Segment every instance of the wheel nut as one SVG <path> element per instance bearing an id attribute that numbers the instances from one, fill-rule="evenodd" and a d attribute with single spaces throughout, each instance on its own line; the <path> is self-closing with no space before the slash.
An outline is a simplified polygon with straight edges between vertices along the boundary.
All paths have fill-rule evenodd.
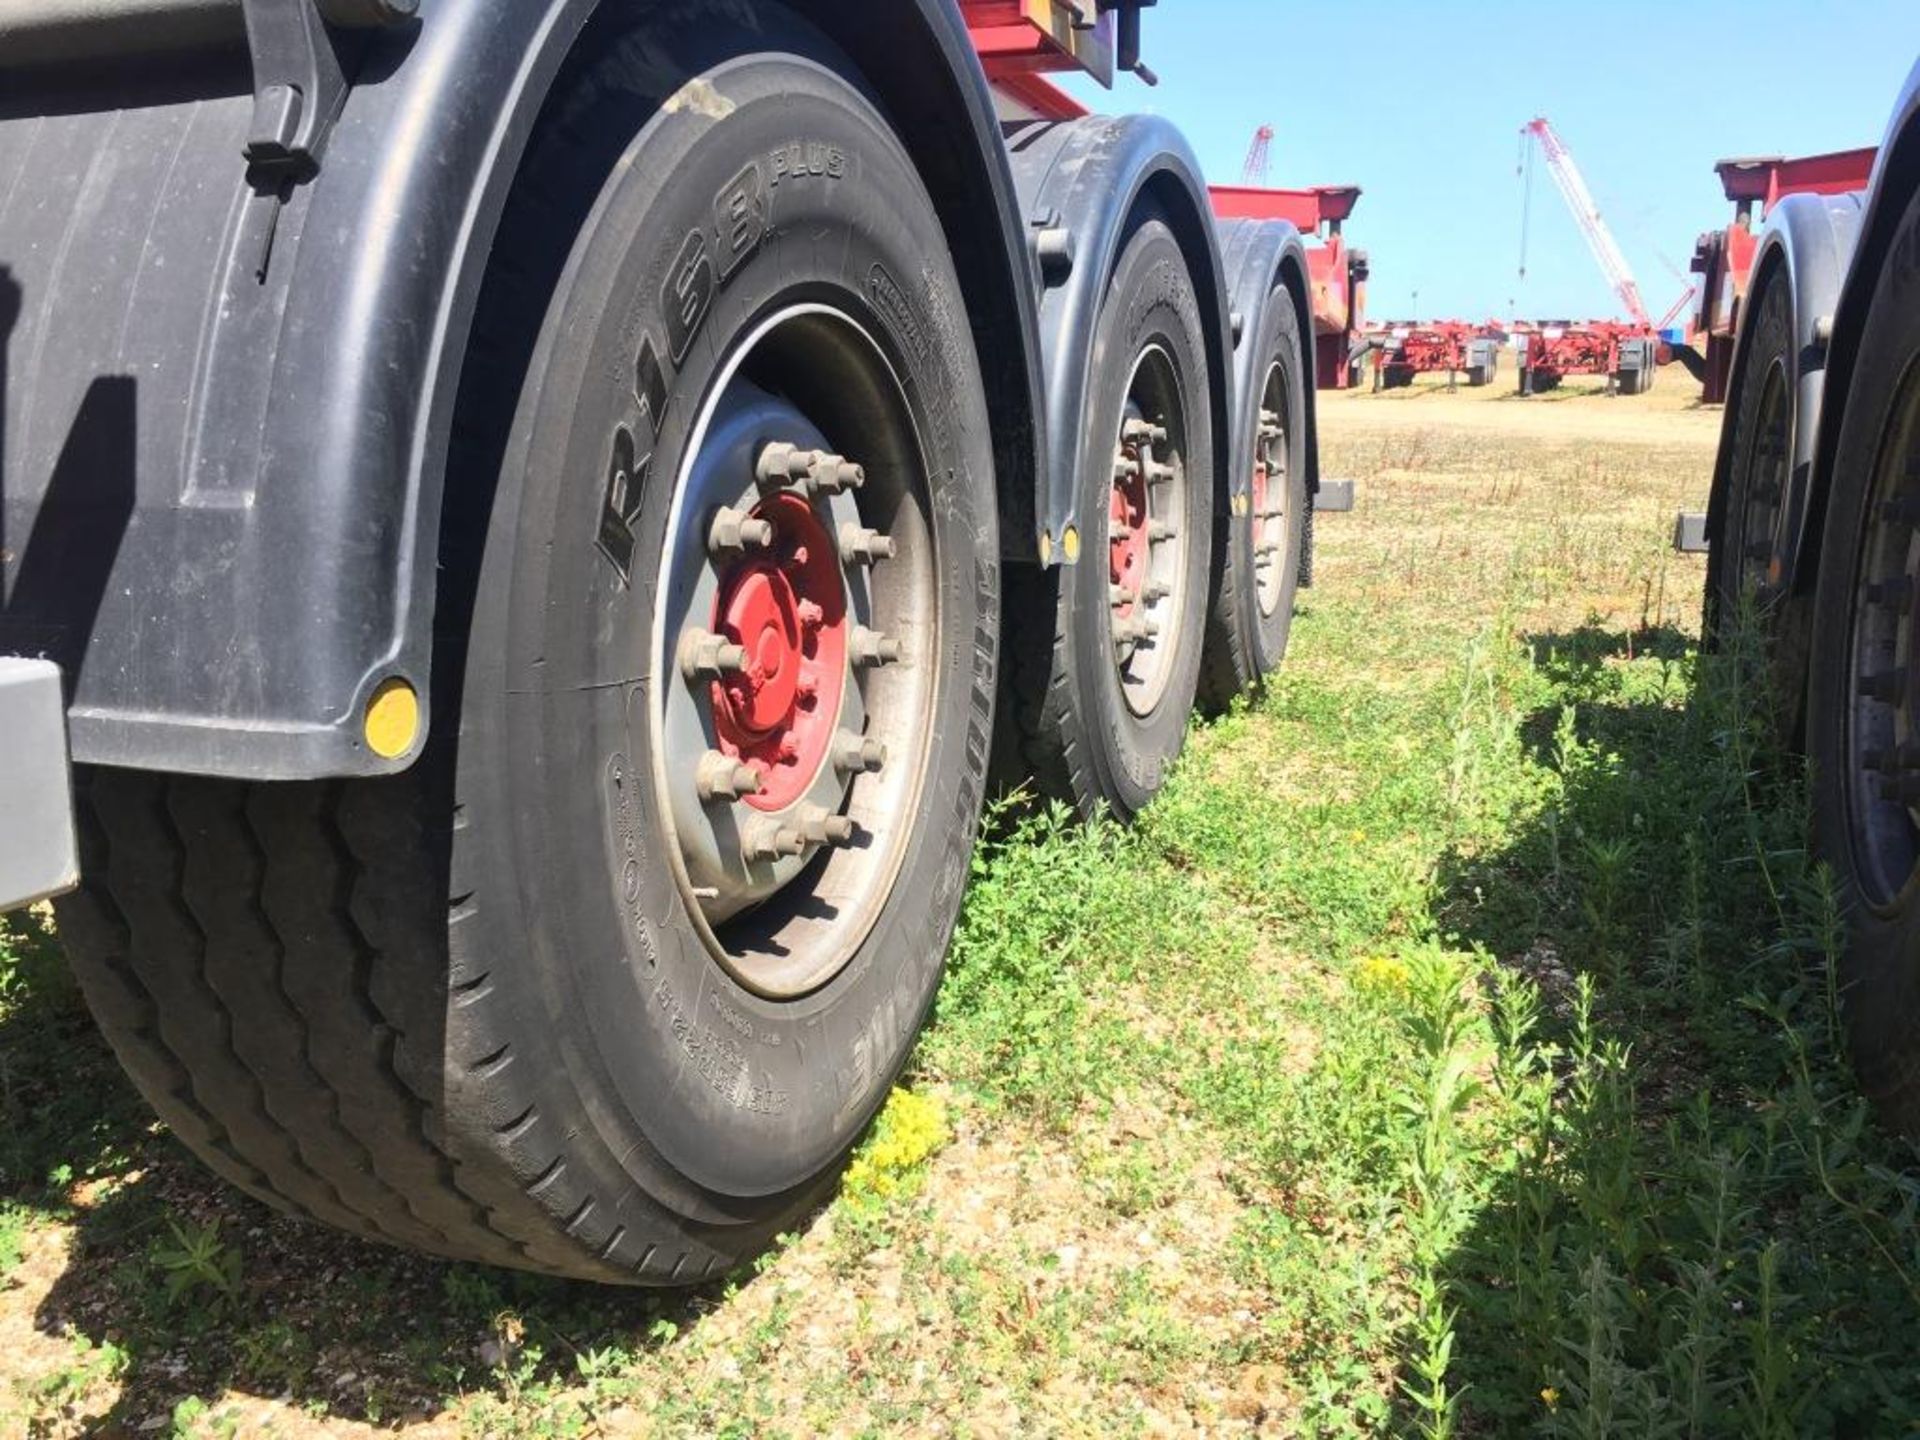
<path id="1" fill-rule="evenodd" d="M 1882 778 L 1878 783 L 1878 792 L 1882 800 L 1910 806 L 1920 801 L 1920 776 L 1908 774 Z"/>
<path id="2" fill-rule="evenodd" d="M 1150 484 L 1162 484 L 1174 478 L 1176 472 L 1173 466 L 1148 459 L 1145 463 L 1146 478 Z"/>
<path id="3" fill-rule="evenodd" d="M 898 640 L 866 627 L 855 627 L 851 642 L 852 657 L 856 663 L 884 665 L 897 662 L 901 657 L 901 645 Z"/>
<path id="4" fill-rule="evenodd" d="M 685 632 L 679 647 L 678 662 L 684 677 L 689 681 L 720 678 L 741 672 L 745 668 L 746 654 L 744 648 L 706 630 L 695 628 Z"/>
<path id="5" fill-rule="evenodd" d="M 1860 691 L 1869 698 L 1884 703 L 1893 703 L 1904 694 L 1906 687 L 1906 672 L 1903 667 L 1891 670 L 1864 675 L 1859 678 Z"/>
<path id="6" fill-rule="evenodd" d="M 1906 575 L 1897 575 L 1884 580 L 1869 583 L 1864 593 L 1868 604 L 1902 611 L 1911 607 L 1914 591 L 1913 581 Z"/>
<path id="7" fill-rule="evenodd" d="M 748 861 L 775 860 L 781 857 L 803 855 L 808 848 L 806 838 L 800 830 L 768 819 L 757 819 L 746 828 L 743 837 L 742 850 Z"/>
<path id="8" fill-rule="evenodd" d="M 1122 434 L 1124 439 L 1131 443 L 1139 443 L 1143 441 L 1154 444 L 1164 443 L 1169 435 L 1165 428 L 1136 417 L 1130 417 L 1123 423 Z"/>
<path id="9" fill-rule="evenodd" d="M 731 507 L 722 507 L 716 513 L 709 530 L 708 549 L 717 556 L 731 556 L 750 548 L 761 548 L 771 544 L 774 534 L 772 522 L 751 516 Z"/>
<path id="10" fill-rule="evenodd" d="M 805 839 L 812 844 L 845 844 L 853 838 L 855 829 L 854 822 L 847 816 L 831 812 L 820 806 L 808 806 L 801 812 L 800 829 Z"/>
<path id="11" fill-rule="evenodd" d="M 718 751 L 709 751 L 702 756 L 696 768 L 696 786 L 702 801 L 726 800 L 732 801 L 761 790 L 761 779 L 752 767 Z"/>
<path id="12" fill-rule="evenodd" d="M 1130 457 L 1122 454 L 1116 457 L 1114 472 L 1115 478 L 1122 480 L 1130 480 L 1139 474 L 1140 470 L 1139 463 Z"/>
<path id="13" fill-rule="evenodd" d="M 864 483 L 864 468 L 841 457 L 823 452 L 816 452 L 816 459 L 809 472 L 809 490 L 815 494 L 836 495 L 846 490 L 860 488 Z"/>
<path id="14" fill-rule="evenodd" d="M 802 599 L 796 607 L 797 619 L 802 627 L 809 630 L 818 628 L 824 622 L 824 611 L 818 603 L 812 600 Z"/>
<path id="15" fill-rule="evenodd" d="M 891 558 L 895 552 L 894 542 L 891 537 L 849 521 L 842 524 L 839 531 L 839 542 L 843 555 L 847 558 L 870 563 L 879 558 Z"/>
<path id="16" fill-rule="evenodd" d="M 879 771 L 885 764 L 886 748 L 883 743 L 870 737 L 864 737 L 843 730 L 836 738 L 833 753 L 833 762 L 837 771 L 843 774 L 873 773 Z"/>
<path id="17" fill-rule="evenodd" d="M 1163 520 L 1151 520 L 1149 524 L 1148 531 L 1150 541 L 1157 542 L 1165 541 L 1176 537 L 1178 533 L 1177 527 L 1171 522 Z"/>
<path id="18" fill-rule="evenodd" d="M 787 442 L 769 442 L 762 447 L 755 461 L 755 480 L 763 490 L 778 490 L 807 477 L 820 452 L 796 446 Z"/>
<path id="19" fill-rule="evenodd" d="M 1168 597 L 1171 592 L 1170 586 L 1161 582 L 1150 582 L 1142 588 L 1141 599 L 1148 604 L 1152 604 Z"/>

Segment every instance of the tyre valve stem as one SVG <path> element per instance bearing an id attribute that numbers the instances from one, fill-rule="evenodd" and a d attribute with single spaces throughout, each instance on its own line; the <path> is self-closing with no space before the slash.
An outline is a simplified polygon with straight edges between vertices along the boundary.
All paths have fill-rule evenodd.
<path id="1" fill-rule="evenodd" d="M 895 663 L 900 660 L 902 652 L 900 641 L 864 626 L 856 626 L 851 638 L 850 649 L 854 663 L 862 665 L 885 665 Z"/>
<path id="2" fill-rule="evenodd" d="M 678 663 L 684 677 L 691 683 L 706 679 L 719 679 L 743 671 L 747 662 L 744 648 L 704 629 L 694 628 L 685 632 L 678 649 Z"/>

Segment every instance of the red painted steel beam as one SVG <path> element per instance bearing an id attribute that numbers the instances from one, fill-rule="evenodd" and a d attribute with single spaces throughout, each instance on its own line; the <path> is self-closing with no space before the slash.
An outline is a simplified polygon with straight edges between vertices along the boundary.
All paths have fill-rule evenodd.
<path id="1" fill-rule="evenodd" d="M 1280 219 L 1294 223 L 1304 234 L 1317 234 L 1322 224 L 1338 225 L 1350 216 L 1362 192 L 1358 186 L 1327 186 L 1302 189 L 1276 189 L 1248 186 L 1214 185 L 1209 187 L 1216 214 L 1223 218 Z"/>
<path id="2" fill-rule="evenodd" d="M 1876 146 L 1795 158 L 1775 157 L 1736 158 L 1720 161 L 1715 167 L 1728 200 L 1743 205 L 1761 201 L 1763 209 L 1770 208 L 1781 196 L 1792 193 L 1837 194 L 1866 189 L 1877 153 Z"/>

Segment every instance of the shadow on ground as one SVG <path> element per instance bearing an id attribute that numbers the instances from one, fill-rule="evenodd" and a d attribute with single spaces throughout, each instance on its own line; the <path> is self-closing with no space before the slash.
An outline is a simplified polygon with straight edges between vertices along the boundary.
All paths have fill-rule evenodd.
<path id="1" fill-rule="evenodd" d="M 1558 776 L 1558 793 L 1498 851 L 1449 855 L 1439 878 L 1438 925 L 1492 957 L 1495 990 L 1521 979 L 1539 990 L 1534 1093 L 1553 1102 L 1517 1106 L 1512 1163 L 1494 1178 L 1468 1177 L 1473 1216 L 1445 1262 L 1441 1280 L 1456 1315 L 1451 1377 L 1469 1433 L 1876 1435 L 1911 1431 L 1920 1415 L 1920 1371 L 1888 1350 L 1920 1328 L 1914 1151 L 1872 1126 L 1844 1065 L 1832 965 L 1839 927 L 1823 877 L 1807 860 L 1800 767 L 1767 752 L 1732 660 L 1692 656 L 1689 638 L 1671 629 L 1626 633 L 1593 627 L 1529 638 L 1535 667 L 1559 693 L 1524 721 L 1521 744 Z"/>
<path id="2" fill-rule="evenodd" d="M 312 1414 L 389 1424 L 439 1414 L 457 1397 L 511 1391 L 576 1374 L 576 1355 L 613 1347 L 640 1353 L 716 1306 L 725 1285 L 680 1292 L 622 1291 L 427 1259 L 379 1247 L 277 1213 L 223 1184 L 162 1132 L 95 1030 L 56 943 L 35 922 L 16 915 L 0 933 L 0 1218 L 63 1222 L 72 1240 L 64 1256 L 29 1239 L 24 1260 L 0 1291 L 42 1284 L 39 1265 L 57 1270 L 34 1315 L 37 1330 L 125 1354 L 119 1400 L 105 1413 L 72 1416 L 87 1433 L 134 1434 L 194 1396 L 211 1404 L 227 1392 L 276 1399 Z"/>

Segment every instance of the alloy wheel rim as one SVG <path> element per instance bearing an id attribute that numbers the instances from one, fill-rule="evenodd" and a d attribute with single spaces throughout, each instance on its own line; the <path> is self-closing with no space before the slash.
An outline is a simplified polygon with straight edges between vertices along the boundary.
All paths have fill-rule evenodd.
<path id="1" fill-rule="evenodd" d="M 929 766 L 938 605 L 928 496 L 930 469 L 898 374 L 870 333 L 843 309 L 810 301 L 773 312 L 728 352 L 705 396 L 678 473 L 660 558 L 652 649 L 658 678 L 652 706 L 655 799 L 684 906 L 713 959 L 745 988 L 768 998 L 791 999 L 821 987 L 850 962 L 894 885 Z"/>

